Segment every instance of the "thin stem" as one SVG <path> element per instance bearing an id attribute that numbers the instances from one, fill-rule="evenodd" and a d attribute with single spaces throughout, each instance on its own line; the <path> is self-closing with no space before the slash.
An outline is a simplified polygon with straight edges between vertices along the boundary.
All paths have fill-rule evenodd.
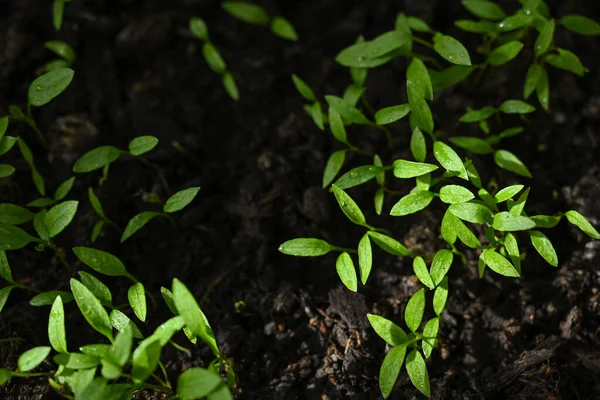
<path id="1" fill-rule="evenodd" d="M 41 291 L 37 289 L 35 289 L 26 285 L 18 283 L 14 282 L 16 283 L 13 283 L 14 286 L 19 288 L 22 289 L 34 292 L 35 293 L 41 293 Z"/>
<path id="2" fill-rule="evenodd" d="M 166 386 L 169 388 L 171 388 L 171 383 L 170 383 L 168 375 L 166 369 L 164 365 L 160 360 L 158 363 L 158 364 L 160 368 L 165 379 Z"/>
<path id="3" fill-rule="evenodd" d="M 359 148 L 350 144 L 348 144 L 350 152 L 351 151 L 352 151 L 368 156 L 373 156 L 373 154 L 365 150 Z"/>
<path id="4" fill-rule="evenodd" d="M 431 63 L 440 70 L 443 69 L 441 64 L 439 62 L 435 57 L 428 56 L 423 54 L 411 52 L 410 55 L 423 61 L 426 61 Z"/>
<path id="5" fill-rule="evenodd" d="M 378 228 L 370 226 L 368 228 L 372 231 L 376 232 L 380 232 L 385 234 L 389 236 L 391 236 L 391 232 L 389 230 L 382 228 Z"/>
<path id="6" fill-rule="evenodd" d="M 380 125 L 374 124 L 376 123 L 372 123 L 369 125 L 376 127 L 385 133 L 386 136 L 388 141 L 388 145 L 391 150 L 393 147 L 393 140 L 392 136 L 390 132 L 386 127 Z"/>
<path id="7" fill-rule="evenodd" d="M 418 43 L 433 50 L 434 50 L 434 48 L 433 44 L 425 40 L 415 36 L 412 37 L 413 41 Z"/>
<path id="8" fill-rule="evenodd" d="M 16 377 L 32 377 L 47 376 L 49 377 L 54 375 L 54 374 L 49 372 L 29 373 L 23 372 L 11 371 L 11 376 Z"/>
<path id="9" fill-rule="evenodd" d="M 172 346 L 181 351 L 184 352 L 190 356 L 191 356 L 191 351 L 188 349 L 182 346 L 171 340 L 169 342 Z"/>
<path id="10" fill-rule="evenodd" d="M 18 337 L 11 337 L 13 338 L 8 338 L 0 339 L 0 343 L 3 343 L 17 341 L 24 341 L 25 339 Z"/>
<path id="11" fill-rule="evenodd" d="M 335 246 L 331 246 L 331 250 L 334 251 L 344 252 L 353 253 L 357 253 L 357 251 L 356 249 L 346 248 Z"/>

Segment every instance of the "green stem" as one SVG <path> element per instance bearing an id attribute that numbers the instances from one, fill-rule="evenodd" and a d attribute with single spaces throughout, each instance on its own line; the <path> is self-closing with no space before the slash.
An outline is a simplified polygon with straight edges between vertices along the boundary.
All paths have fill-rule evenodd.
<path id="1" fill-rule="evenodd" d="M 344 252 L 353 253 L 357 253 L 357 251 L 356 249 L 346 248 L 335 246 L 331 246 L 331 250 L 334 251 Z"/>
<path id="2" fill-rule="evenodd" d="M 47 141 L 43 134 L 37 125 L 32 115 L 31 105 L 32 104 L 28 103 L 27 108 L 27 118 L 25 121 L 34 131 L 38 137 L 42 145 L 46 148 L 48 147 Z"/>
<path id="3" fill-rule="evenodd" d="M 391 150 L 393 147 L 393 140 L 392 136 L 390 132 L 386 127 L 379 125 L 378 125 L 374 123 L 369 124 L 381 130 L 386 136 L 388 141 L 388 145 Z"/>
<path id="4" fill-rule="evenodd" d="M 412 37 L 412 38 L 414 42 L 418 43 L 433 50 L 434 50 L 434 47 L 432 43 L 428 42 L 428 41 L 415 36 Z"/>
<path id="5" fill-rule="evenodd" d="M 444 69 L 443 68 L 442 66 L 436 58 L 418 53 L 413 52 L 408 55 L 410 55 L 421 60 L 425 62 L 425 61 L 429 62 L 434 65 L 434 66 L 440 70 Z"/>
<path id="6" fill-rule="evenodd" d="M 169 342 L 172 346 L 181 351 L 184 352 L 190 356 L 191 356 L 191 351 L 188 349 L 182 346 L 171 340 Z"/>
<path id="7" fill-rule="evenodd" d="M 166 386 L 170 389 L 172 388 L 166 369 L 164 365 L 160 360 L 158 363 L 158 364 L 160 368 L 165 379 L 164 382 L 166 383 L 165 387 Z"/>
<path id="8" fill-rule="evenodd" d="M 41 291 L 25 285 L 18 283 L 14 282 L 13 285 L 18 288 L 34 292 L 35 293 L 41 293 Z"/>
<path id="9" fill-rule="evenodd" d="M 0 339 L 0 343 L 3 343 L 17 341 L 24 341 L 25 339 L 18 337 L 11 337 L 13 338 L 8 338 Z"/>
<path id="10" fill-rule="evenodd" d="M 347 143 L 349 147 L 349 151 L 353 151 L 367 156 L 373 156 L 373 154 L 365 150 L 359 148 L 348 143 Z"/>

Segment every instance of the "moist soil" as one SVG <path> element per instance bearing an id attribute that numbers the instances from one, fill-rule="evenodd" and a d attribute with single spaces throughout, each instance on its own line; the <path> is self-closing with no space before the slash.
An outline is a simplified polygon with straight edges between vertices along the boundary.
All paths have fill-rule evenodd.
<path id="1" fill-rule="evenodd" d="M 369 38 L 392 28 L 398 11 L 422 18 L 465 43 L 475 59 L 478 40 L 453 27 L 453 20 L 469 17 L 456 0 L 350 1 L 342 0 L 261 2 L 272 15 L 285 15 L 295 26 L 302 40 L 294 44 L 274 37 L 267 29 L 235 21 L 213 0 L 77 1 L 67 4 L 64 28 L 57 34 L 51 26 L 50 3 L 33 0 L 0 0 L 0 111 L 5 115 L 9 103 L 24 104 L 29 83 L 52 57 L 42 44 L 49 39 L 65 40 L 77 50 L 76 77 L 69 90 L 34 114 L 50 142 L 46 152 L 27 128 L 14 122 L 9 131 L 28 140 L 49 189 L 71 176 L 72 163 L 91 148 L 108 144 L 123 148 L 137 135 L 155 135 L 161 143 L 148 157 L 154 168 L 126 158 L 112 164 L 108 180 L 99 186 L 100 173 L 80 174 L 69 197 L 81 202 L 75 222 L 57 238 L 60 247 L 89 246 L 93 224 L 98 220 L 86 198 L 89 185 L 95 188 L 107 215 L 122 228 L 133 215 L 158 207 L 146 201 L 152 192 L 164 199 L 179 189 L 202 186 L 198 199 L 176 216 L 176 226 L 158 218 L 121 245 L 119 232 L 107 228 L 94 246 L 116 254 L 159 300 L 140 329 L 147 334 L 172 315 L 160 300 L 160 289 L 177 277 L 190 287 L 210 320 L 223 353 L 235 363 L 242 399 L 380 399 L 377 376 L 387 348 L 370 328 L 365 315 L 372 311 L 400 323 L 408 297 L 419 287 L 409 261 L 377 252 L 370 282 L 355 294 L 343 288 L 335 271 L 335 255 L 307 260 L 285 256 L 276 251 L 281 242 L 294 237 L 321 237 L 343 246 L 356 246 L 362 232 L 345 219 L 332 196 L 319 186 L 327 156 L 337 148 L 330 134 L 319 131 L 302 109 L 303 101 L 291 85 L 290 73 L 299 74 L 320 95 L 341 93 L 350 80 L 348 72 L 334 62 L 335 54 L 362 34 Z M 434 399 L 600 399 L 600 246 L 563 221 L 548 233 L 561 259 L 557 269 L 549 266 L 530 248 L 521 279 L 507 279 L 489 272 L 479 280 L 475 252 L 467 251 L 468 265 L 456 261 L 450 272 L 450 298 L 442 319 L 440 347 L 428 363 Z M 590 71 L 583 79 L 557 70 L 551 70 L 551 113 L 540 110 L 524 119 L 507 119 L 505 126 L 524 125 L 525 133 L 503 142 L 503 147 L 516 153 L 531 168 L 533 181 L 497 169 L 489 156 L 473 158 L 484 179 L 503 186 L 524 181 L 531 189 L 528 211 L 534 214 L 578 209 L 599 227 L 600 163 L 600 41 L 557 29 L 556 43 L 577 53 Z M 499 105 L 506 98 L 520 98 L 525 71 L 532 60 L 533 37 L 525 37 L 525 49 L 516 61 L 489 71 L 479 82 L 464 83 L 442 92 L 431 104 L 444 135 L 478 134 L 476 127 L 457 124 L 467 106 Z M 35 345 L 47 345 L 48 307 L 30 307 L 28 292 L 14 290 L 0 317 L 0 339 L 20 338 L 0 343 L 0 367 L 15 368 L 18 355 Z M 349 191 L 364 208 L 371 224 L 388 228 L 410 248 L 431 257 L 443 244 L 438 232 L 443 206 L 402 218 L 378 217 L 371 209 L 372 185 Z M 8 253 L 15 279 L 40 290 L 68 290 L 69 278 L 85 267 L 67 250 L 68 269 L 49 253 L 28 249 Z M 187 20 L 196 14 L 207 20 L 212 40 L 221 50 L 240 87 L 241 100 L 233 103 L 203 59 L 200 44 L 187 30 Z M 404 59 L 368 73 L 368 98 L 375 109 L 405 102 Z M 358 145 L 381 154 L 385 162 L 408 157 L 409 125 L 404 121 L 391 126 L 395 150 L 389 150 L 379 131 L 353 127 L 348 132 Z M 0 188 L 1 201 L 25 204 L 37 197 L 27 166 L 14 150 L 4 158 L 17 167 L 16 179 Z M 1 399 L 57 399 L 44 378 L 14 379 L 0 389 Z M 187 367 L 206 366 L 212 357 L 204 345 L 189 346 L 190 354 L 166 347 L 162 355 L 172 380 Z M 67 328 L 70 349 L 99 339 L 70 303 Z M 600 21 L 600 1 L 550 1 L 553 16 L 581 13 Z M 390 398 L 422 398 L 403 372 Z M 102 277 L 117 299 L 126 300 L 127 282 L 123 279 Z M 363 156 L 351 157 L 348 167 L 370 162 Z M 157 393 L 137 392 L 136 399 L 158 399 Z M 172 145 L 175 141 L 186 150 L 181 154 Z M 503 1 L 509 11 L 517 2 Z M 50 361 L 38 370 L 52 370 Z M 389 198 L 385 210 L 399 198 Z"/>

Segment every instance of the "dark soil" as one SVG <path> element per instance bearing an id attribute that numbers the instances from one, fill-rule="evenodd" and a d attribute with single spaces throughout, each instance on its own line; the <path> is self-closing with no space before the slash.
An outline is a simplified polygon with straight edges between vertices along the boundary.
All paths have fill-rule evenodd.
<path id="1" fill-rule="evenodd" d="M 51 26 L 50 3 L 33 0 L 0 0 L 0 114 L 5 114 L 9 103 L 23 104 L 29 83 L 52 56 L 42 45 L 48 39 L 62 39 L 75 46 L 78 56 L 72 88 L 35 114 L 51 142 L 49 153 L 35 145 L 35 137 L 23 126 L 12 124 L 10 133 L 30 140 L 39 168 L 51 189 L 70 176 L 73 162 L 86 151 L 104 143 L 124 148 L 133 137 L 144 134 L 159 137 L 160 147 L 149 156 L 157 171 L 131 160 L 120 160 L 111 168 L 109 180 L 99 187 L 97 173 L 79 175 L 71 197 L 80 200 L 80 210 L 72 226 L 58 237 L 60 247 L 89 246 L 91 230 L 97 219 L 86 198 L 87 186 L 95 187 L 108 215 L 122 227 L 136 213 L 155 208 L 143 200 L 151 191 L 165 198 L 177 190 L 196 185 L 203 187 L 198 198 L 177 217 L 179 228 L 157 219 L 122 245 L 117 232 L 107 229 L 95 245 L 119 256 L 156 296 L 175 276 L 187 284 L 201 302 L 224 353 L 235 362 L 242 390 L 239 399 L 379 399 L 377 375 L 386 347 L 369 327 L 365 313 L 376 312 L 400 323 L 407 298 L 419 287 L 408 261 L 376 253 L 375 268 L 368 285 L 355 294 L 343 289 L 335 272 L 333 256 L 301 260 L 279 254 L 278 244 L 293 237 L 324 237 L 340 245 L 355 246 L 361 233 L 344 218 L 331 196 L 319 187 L 325 162 L 335 145 L 330 136 L 318 130 L 302 109 L 302 101 L 291 84 L 290 73 L 297 73 L 321 94 L 342 92 L 350 76 L 333 61 L 336 53 L 362 33 L 369 38 L 392 27 L 397 11 L 422 17 L 438 29 L 456 36 L 474 50 L 478 42 L 452 26 L 452 20 L 469 17 L 456 0 L 351 1 L 343 0 L 260 2 L 273 14 L 286 15 L 297 28 L 302 41 L 292 44 L 276 38 L 265 29 L 235 21 L 212 0 L 162 0 L 76 1 L 67 5 L 64 28 L 57 34 Z M 521 280 L 506 279 L 488 272 L 482 281 L 477 277 L 476 254 L 468 252 L 469 266 L 456 263 L 450 273 L 451 294 L 441 329 L 441 347 L 428 363 L 434 399 L 600 399 L 600 246 L 563 221 L 549 233 L 561 258 L 558 269 L 549 266 L 531 249 Z M 576 52 L 590 71 L 583 79 L 558 71 L 551 72 L 551 114 L 540 111 L 527 118 L 525 133 L 504 143 L 530 166 L 534 177 L 528 208 L 532 214 L 577 209 L 599 226 L 600 166 L 600 43 L 597 38 L 576 36 L 557 28 L 557 43 Z M 481 84 L 463 84 L 442 93 L 433 106 L 447 135 L 476 133 L 456 122 L 466 106 L 478 107 L 520 97 L 523 77 L 533 55 L 529 49 L 518 60 L 486 74 Z M 15 289 L 0 317 L 0 339 L 18 337 L 23 340 L 0 343 L 0 367 L 14 368 L 19 354 L 35 345 L 47 345 L 46 326 L 48 308 L 31 308 L 28 293 Z M 69 278 L 74 275 L 49 254 L 28 250 L 8 253 L 16 279 L 41 290 L 67 290 Z M 442 208 L 398 219 L 366 215 L 376 225 L 389 227 L 406 245 L 429 254 L 442 246 L 439 229 Z M 187 20 L 195 14 L 207 19 L 211 35 L 238 81 L 242 99 L 233 103 L 203 60 L 199 43 L 187 32 Z M 404 102 L 404 62 L 369 73 L 369 100 L 375 108 Z M 13 150 L 8 158 L 18 169 L 14 184 L 0 187 L 1 201 L 25 204 L 37 197 L 27 167 Z M 12 381 L 0 389 L 1 399 L 55 399 L 44 378 Z M 206 365 L 211 353 L 202 345 L 192 349 L 192 357 L 167 347 L 162 355 L 173 378 L 185 368 Z M 67 306 L 69 347 L 73 349 L 96 338 L 72 304 Z M 593 0 L 552 1 L 554 16 L 580 12 L 600 21 L 600 2 Z M 475 159 L 482 176 L 503 185 L 525 180 L 495 168 L 488 156 Z M 386 163 L 408 155 L 409 128 L 405 122 L 392 126 L 396 151 L 383 154 Z M 384 149 L 386 140 L 378 132 L 353 127 L 349 132 L 358 144 L 371 149 Z M 406 399 L 420 397 L 403 373 L 391 398 Z M 167 307 L 150 308 L 146 333 L 171 316 Z M 116 298 L 125 299 L 127 281 L 103 277 Z M 359 188 L 350 193 L 369 209 L 371 191 Z M 83 268 L 69 250 L 66 255 L 74 270 Z M 188 150 L 184 156 L 170 145 L 175 140 Z M 147 391 L 136 398 L 158 398 Z M 356 157 L 350 161 L 356 165 L 369 161 Z"/>

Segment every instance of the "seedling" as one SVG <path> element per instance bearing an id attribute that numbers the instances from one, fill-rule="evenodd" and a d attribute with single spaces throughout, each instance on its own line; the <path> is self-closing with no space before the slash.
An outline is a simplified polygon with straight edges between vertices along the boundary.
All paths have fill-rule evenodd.
<path id="1" fill-rule="evenodd" d="M 94 243 L 100 235 L 105 225 L 110 225 L 121 231 L 118 225 L 106 216 L 105 212 L 99 199 L 96 195 L 92 187 L 88 187 L 88 198 L 96 214 L 102 219 L 94 225 L 92 233 L 91 238 L 92 243 Z"/>
<path id="2" fill-rule="evenodd" d="M 189 29 L 193 35 L 204 42 L 202 50 L 204 58 L 209 67 L 216 73 L 222 77 L 222 83 L 226 91 L 231 98 L 235 100 L 239 100 L 239 92 L 233 75 L 227 70 L 225 62 L 219 51 L 210 40 L 207 26 L 204 20 L 198 17 L 192 17 L 189 22 Z"/>
<path id="3" fill-rule="evenodd" d="M 121 242 L 123 242 L 130 237 L 149 222 L 156 217 L 163 217 L 172 220 L 171 214 L 179 211 L 188 206 L 196 196 L 201 187 L 192 187 L 180 191 L 171 196 L 164 204 L 161 212 L 146 211 L 136 215 L 129 221 L 121 237 Z"/>
<path id="4" fill-rule="evenodd" d="M 53 0 L 53 6 L 52 13 L 53 25 L 58 32 L 62 27 L 64 19 L 64 14 L 65 4 L 74 0 Z"/>
<path id="5" fill-rule="evenodd" d="M 298 41 L 298 36 L 292 24 L 286 19 L 284 17 L 278 16 L 271 18 L 267 12 L 261 7 L 255 3 L 244 1 L 225 1 L 222 5 L 224 10 L 234 17 L 244 22 L 261 26 L 269 26 L 272 33 L 284 39 L 292 41 Z"/>
<path id="6" fill-rule="evenodd" d="M 575 209 L 553 215 L 528 215 L 525 208 L 530 189 L 519 184 L 501 188 L 491 183 L 484 185 L 472 160 L 459 154 L 462 149 L 475 154 L 492 155 L 497 166 L 523 177 L 532 178 L 531 172 L 514 153 L 495 147 L 506 139 L 521 133 L 522 127 L 501 128 L 503 114 L 516 114 L 522 117 L 535 111 L 535 107 L 519 99 L 509 99 L 497 105 L 467 111 L 459 120 L 464 123 L 478 123 L 487 138 L 460 136 L 447 138 L 437 129 L 429 103 L 436 94 L 468 78 L 476 68 L 481 74 L 489 67 L 508 63 L 519 54 L 523 45 L 518 39 L 531 28 L 540 32 L 536 44 L 536 65 L 549 64 L 577 73 L 585 71 L 573 54 L 551 47 L 554 23 L 547 15 L 543 1 L 523 1 L 523 8 L 510 17 L 495 3 L 485 0 L 463 0 L 464 7 L 485 21 L 456 23 L 460 27 L 483 33 L 485 45 L 480 50 L 486 59 L 474 66 L 468 50 L 453 37 L 435 31 L 423 21 L 400 14 L 396 21 L 396 28 L 371 40 L 360 40 L 338 54 L 337 62 L 351 69 L 355 89 L 348 90 L 343 98 L 325 95 L 329 108 L 327 123 L 318 106 L 319 100 L 305 83 L 294 76 L 294 82 L 301 95 L 312 104 L 306 110 L 320 128 L 328 123 L 334 139 L 346 146 L 330 155 L 323 177 L 323 187 L 330 187 L 342 211 L 351 222 L 366 229 L 355 248 L 344 248 L 317 238 L 290 239 L 279 247 L 283 254 L 307 257 L 323 256 L 331 252 L 339 253 L 335 267 L 342 283 L 354 292 L 367 283 L 373 267 L 373 244 L 391 255 L 412 258 L 414 273 L 423 286 L 412 295 L 405 308 L 404 321 L 409 333 L 393 322 L 377 315 L 367 315 L 372 327 L 391 347 L 383 362 L 380 373 L 380 388 L 385 398 L 390 395 L 403 365 L 413 385 L 425 396 L 431 396 L 431 392 L 426 363 L 436 345 L 439 327 L 449 290 L 448 272 L 457 257 L 466 263 L 467 257 L 460 249 L 463 245 L 479 253 L 478 272 L 482 277 L 488 269 L 502 276 L 519 278 L 526 240 L 547 263 L 556 268 L 559 264 L 558 256 L 549 238 L 542 231 L 557 225 L 564 217 L 593 239 L 600 239 L 600 233 Z M 376 213 L 381 215 L 385 196 L 400 195 L 389 212 L 390 216 L 401 217 L 416 213 L 430 206 L 446 208 L 439 232 L 448 245 L 437 251 L 431 260 L 410 251 L 388 232 L 369 225 L 363 211 L 346 190 L 374 180 L 379 184 L 373 199 Z M 359 106 L 362 80 L 356 80 L 357 69 L 375 68 L 398 57 L 407 57 L 406 82 L 407 104 L 394 105 L 378 110 L 371 119 Z M 345 127 L 352 124 L 381 126 L 407 120 L 411 129 L 410 152 L 413 159 L 399 159 L 387 164 L 381 159 L 351 145 Z M 336 178 L 343 168 L 345 154 L 350 151 L 368 155 L 370 161 Z M 576 17 L 586 34 L 599 34 L 600 30 L 596 23 L 584 17 Z M 413 48 L 417 45 L 435 53 L 452 65 L 444 69 L 439 61 L 415 52 Z M 543 108 L 547 108 L 547 84 L 528 84 L 536 90 Z M 396 184 L 409 181 L 408 190 L 392 190 L 387 185 L 387 172 L 392 172 Z M 431 302 L 434 315 L 423 325 L 428 302 Z M 574 29 L 573 16 L 562 23 Z M 473 234 L 472 226 L 479 232 L 485 232 L 485 239 Z M 363 101 L 362 108 L 373 115 L 368 103 Z M 491 135 L 491 130 L 497 124 L 501 133 Z M 431 35 L 431 41 L 421 38 L 420 34 Z"/>
<path id="7" fill-rule="evenodd" d="M 59 57 L 47 63 L 44 68 L 46 72 L 49 72 L 61 68 L 70 68 L 73 64 L 76 58 L 76 54 L 73 48 L 68 44 L 62 41 L 53 40 L 55 41 L 49 41 L 45 43 L 45 47 Z"/>

